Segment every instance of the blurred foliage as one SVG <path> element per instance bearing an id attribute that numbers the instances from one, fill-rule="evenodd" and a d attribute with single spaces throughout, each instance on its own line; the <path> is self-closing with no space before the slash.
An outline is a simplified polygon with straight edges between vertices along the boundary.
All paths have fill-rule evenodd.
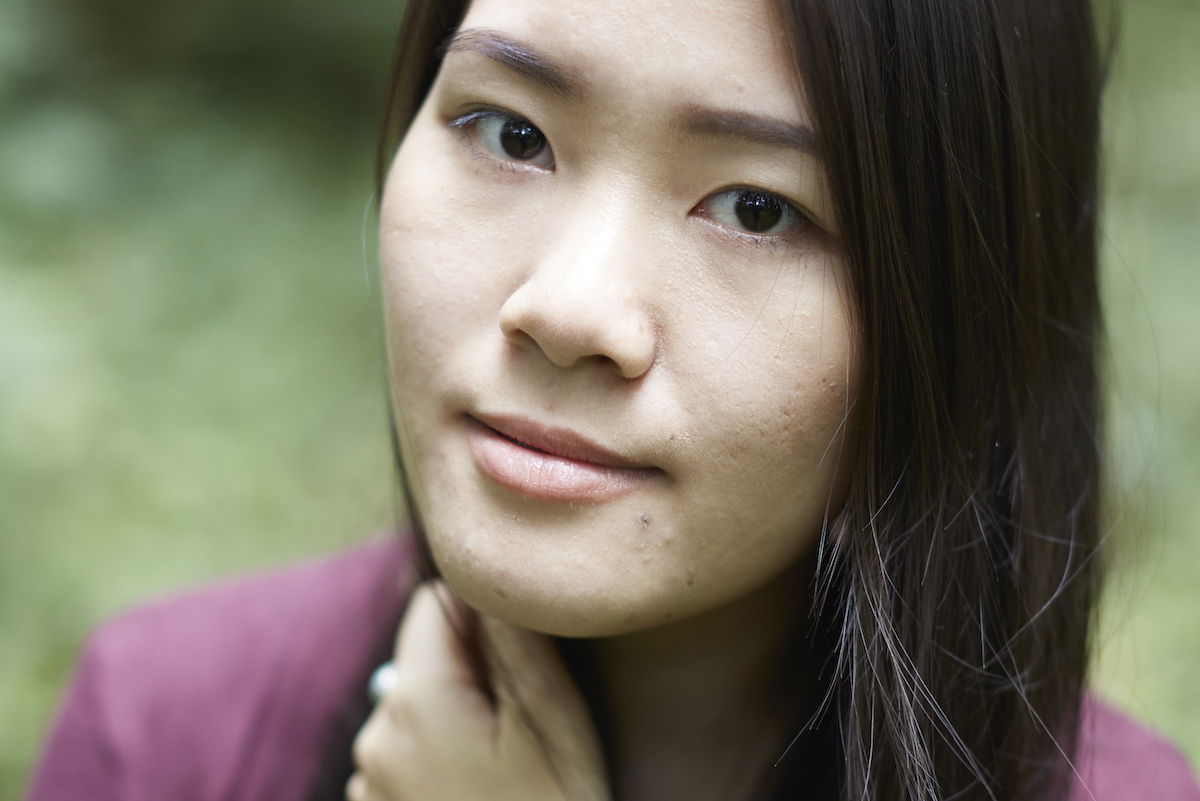
<path id="1" fill-rule="evenodd" d="M 1194 572 L 1200 558 L 1200 320 L 1194 311 L 1200 299 L 1200 65 L 1200 4 L 1193 0 L 1139 0 L 1118 5 L 1118 49 L 1107 100 L 1106 203 L 1102 235 L 1103 277 L 1111 362 L 1109 383 L 1111 475 L 1114 506 L 1109 558 L 1112 573 L 1101 621 L 1095 682 L 1099 689 L 1137 716 L 1155 725 L 1182 747 L 1194 766 L 1200 763 L 1200 685 L 1193 676 L 1200 663 L 1200 585 Z"/>
<path id="2" fill-rule="evenodd" d="M 250 0 L 189 4 L 143 0 L 11 0 L 0 7 L 0 629 L 6 638 L 0 685 L 0 797 L 17 797 L 83 634 L 95 621 L 137 600 L 211 577 L 331 550 L 389 524 L 392 518 L 371 202 L 374 137 L 399 6 L 354 0 L 334 6 L 309 0 Z M 1109 107 L 1108 190 L 1104 250 L 1113 365 L 1114 580 L 1103 620 L 1096 684 L 1125 707 L 1165 730 L 1196 761 L 1200 756 L 1200 687 L 1190 675 L 1200 661 L 1200 587 L 1191 567 L 1199 563 L 1200 395 L 1194 306 L 1200 297 L 1200 225 L 1200 7 L 1192 0 L 1144 0 L 1126 7 Z"/>
<path id="3" fill-rule="evenodd" d="M 0 798 L 16 798 L 84 632 L 99 619 L 137 600 L 210 577 L 335 549 L 390 524 L 392 503 L 372 231 L 373 145 L 399 7 L 393 4 L 263 0 L 194 4 L 132 0 L 12 0 L 0 5 L 0 629 L 6 638 L 0 680 Z"/>

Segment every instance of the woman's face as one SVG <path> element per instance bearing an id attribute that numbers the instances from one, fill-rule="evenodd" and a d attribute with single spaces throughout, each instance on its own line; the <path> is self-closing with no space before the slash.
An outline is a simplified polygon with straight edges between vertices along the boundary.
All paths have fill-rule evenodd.
<path id="1" fill-rule="evenodd" d="M 840 452 L 859 378 L 851 340 L 854 324 L 819 159 L 778 25 L 763 2 L 712 0 L 475 0 L 391 168 L 381 212 L 381 252 L 392 393 L 404 464 L 435 557 L 448 582 L 473 606 L 519 625 L 565 636 L 601 636 L 629 632 L 684 618 L 754 594 L 813 547 L 826 517 L 836 512 L 848 467 Z"/>

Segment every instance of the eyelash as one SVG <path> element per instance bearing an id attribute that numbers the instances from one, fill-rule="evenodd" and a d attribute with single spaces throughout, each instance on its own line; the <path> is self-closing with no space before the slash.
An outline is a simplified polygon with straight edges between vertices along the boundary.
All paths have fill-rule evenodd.
<path id="1" fill-rule="evenodd" d="M 449 121 L 449 126 L 460 133 L 469 148 L 476 157 L 487 159 L 503 168 L 516 172 L 533 170 L 539 172 L 544 172 L 553 169 L 553 149 L 541 129 L 525 118 L 515 114 L 495 109 L 479 109 L 462 115 Z M 514 158 L 510 158 L 497 154 L 479 142 L 477 129 L 479 124 L 487 121 L 514 122 L 526 122 L 540 134 L 551 157 L 551 162 L 547 165 L 540 165 Z"/>
<path id="2" fill-rule="evenodd" d="M 809 215 L 802 211 L 784 197 L 771 191 L 749 186 L 737 186 L 723 189 L 709 194 L 693 210 L 697 215 L 719 228 L 722 233 L 756 246 L 780 247 L 793 243 L 797 238 L 802 237 L 813 228 L 814 224 Z M 784 218 L 791 218 L 787 228 L 777 233 L 756 233 L 722 221 L 706 207 L 718 199 L 739 193 L 745 193 L 759 196 L 770 201 L 779 206 Z"/>
<path id="3" fill-rule="evenodd" d="M 811 217 L 781 195 L 767 190 L 746 186 L 735 186 L 722 189 L 707 195 L 692 211 L 738 241 L 758 246 L 779 247 L 790 243 L 814 226 Z M 497 109 L 477 109 L 451 119 L 447 124 L 461 135 L 474 156 L 488 160 L 501 168 L 514 172 L 534 171 L 539 172 L 554 171 L 553 149 L 541 129 L 522 116 Z M 752 193 L 772 201 L 782 207 L 783 213 L 792 219 L 792 223 L 784 232 L 773 234 L 754 233 L 723 222 L 715 217 L 712 212 L 704 208 L 715 200 L 739 192 Z M 551 159 L 547 166 L 500 155 L 478 141 L 477 125 L 484 121 L 526 122 L 541 135 Z"/>

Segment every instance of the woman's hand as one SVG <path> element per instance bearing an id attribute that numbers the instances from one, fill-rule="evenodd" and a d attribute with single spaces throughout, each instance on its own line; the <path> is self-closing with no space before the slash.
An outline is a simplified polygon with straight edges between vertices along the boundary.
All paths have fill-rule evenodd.
<path id="1" fill-rule="evenodd" d="M 497 683 L 495 705 L 483 691 L 448 616 L 473 614 L 450 596 L 444 585 L 425 585 L 415 591 L 396 639 L 396 683 L 382 698 L 356 739 L 354 749 L 357 771 L 347 785 L 347 801 L 605 801 L 609 797 L 600 747 L 585 706 L 549 638 L 481 615 L 477 626 L 493 662 L 501 666 L 510 681 Z M 525 715 L 536 724 L 537 735 L 525 724 Z"/>

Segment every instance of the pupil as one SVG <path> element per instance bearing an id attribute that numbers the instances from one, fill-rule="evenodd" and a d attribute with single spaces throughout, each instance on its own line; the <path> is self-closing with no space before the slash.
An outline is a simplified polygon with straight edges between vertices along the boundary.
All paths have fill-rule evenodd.
<path id="1" fill-rule="evenodd" d="M 514 159 L 526 160 L 536 157 L 544 145 L 544 139 L 540 131 L 528 121 L 522 120 L 510 119 L 503 124 L 500 134 L 500 140 L 505 152 Z"/>
<path id="2" fill-rule="evenodd" d="M 783 207 L 779 199 L 763 193 L 746 191 L 739 194 L 735 207 L 736 216 L 742 225 L 749 231 L 756 233 L 762 233 L 770 230 L 779 223 L 783 216 Z"/>

